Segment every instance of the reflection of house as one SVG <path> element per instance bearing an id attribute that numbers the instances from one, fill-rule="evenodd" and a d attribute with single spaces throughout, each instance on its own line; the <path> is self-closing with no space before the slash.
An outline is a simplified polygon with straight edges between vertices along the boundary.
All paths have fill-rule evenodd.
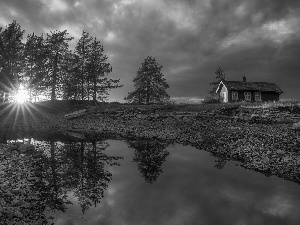
<path id="1" fill-rule="evenodd" d="M 224 80 L 220 82 L 215 93 L 219 93 L 222 98 L 223 96 L 224 102 L 247 101 L 279 101 L 279 95 L 284 92 L 274 83 L 262 82 L 247 82 L 245 75 L 242 81 L 228 81 Z"/>

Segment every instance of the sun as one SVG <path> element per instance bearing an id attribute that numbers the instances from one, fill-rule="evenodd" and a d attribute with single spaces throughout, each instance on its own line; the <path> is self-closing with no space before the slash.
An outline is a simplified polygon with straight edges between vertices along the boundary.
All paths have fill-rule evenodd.
<path id="1" fill-rule="evenodd" d="M 23 88 L 25 87 L 20 87 L 20 88 L 15 96 L 15 100 L 14 98 L 15 102 L 16 102 L 20 104 L 22 104 L 29 100 L 29 95 L 27 90 L 25 89 Z"/>

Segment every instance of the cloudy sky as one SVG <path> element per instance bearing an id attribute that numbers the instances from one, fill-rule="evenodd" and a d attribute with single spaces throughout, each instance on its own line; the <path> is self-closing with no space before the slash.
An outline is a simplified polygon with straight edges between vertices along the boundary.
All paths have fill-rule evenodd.
<path id="1" fill-rule="evenodd" d="M 153 56 L 164 67 L 162 71 L 170 87 L 168 91 L 169 95 L 178 101 L 198 102 L 197 100 L 205 97 L 210 88 L 209 83 L 214 80 L 214 72 L 219 66 L 224 69 L 227 80 L 241 80 L 244 75 L 248 81 L 266 81 L 276 83 L 284 92 L 280 98 L 300 98 L 300 0 L 148 0 L 0 0 L 0 26 L 4 28 L 15 19 L 25 31 L 24 40 L 28 33 L 44 34 L 56 30 L 67 30 L 74 39 L 69 45 L 73 49 L 83 30 L 85 30 L 102 42 L 105 51 L 113 68 L 112 77 L 120 79 L 124 87 L 111 92 L 110 101 L 121 101 L 128 92 L 133 90 L 132 80 L 141 64 L 147 56 Z"/>

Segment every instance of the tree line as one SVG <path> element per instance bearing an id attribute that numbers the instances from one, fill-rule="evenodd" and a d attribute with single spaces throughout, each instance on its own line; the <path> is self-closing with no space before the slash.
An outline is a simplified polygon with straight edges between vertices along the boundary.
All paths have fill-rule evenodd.
<path id="1" fill-rule="evenodd" d="M 122 87 L 120 83 L 120 79 L 114 79 L 107 77 L 112 71 L 112 66 L 107 61 L 108 57 L 104 53 L 104 48 L 100 41 L 95 37 L 91 37 L 89 33 L 84 30 L 73 51 L 69 49 L 69 42 L 74 38 L 69 36 L 67 30 L 61 31 L 56 30 L 49 33 L 38 35 L 34 33 L 28 35 L 25 42 L 22 41 L 24 33 L 19 23 L 15 20 L 4 29 L 0 26 L 0 99 L 3 101 L 8 101 L 10 95 L 16 92 L 21 85 L 25 87 L 29 92 L 31 102 L 40 96 L 44 96 L 52 100 L 60 99 L 87 100 L 102 101 L 106 100 L 111 89 Z M 168 100 L 169 96 L 166 92 L 168 85 L 161 72 L 162 66 L 158 64 L 154 58 L 148 56 L 137 73 L 137 77 L 133 79 L 135 91 L 129 93 L 125 99 L 129 102 L 149 103 L 154 102 L 160 102 Z"/>
<path id="2" fill-rule="evenodd" d="M 15 20 L 5 28 L 7 29 L 0 28 L 0 89 L 2 99 L 6 101 L 9 93 L 14 93 L 22 83 L 29 92 L 31 99 L 41 95 L 48 96 L 52 100 L 59 98 L 64 99 L 87 100 L 103 100 L 107 97 L 109 89 L 121 87 L 118 79 L 109 79 L 108 75 L 112 70 L 111 64 L 107 62 L 108 57 L 104 53 L 103 46 L 97 38 L 93 38 L 85 31 L 82 32 L 82 36 L 78 41 L 74 51 L 69 50 L 69 42 L 74 38 L 69 36 L 67 30 L 61 31 L 51 31 L 45 35 L 29 34 L 25 43 L 22 42 L 24 31 Z"/>
<path id="3" fill-rule="evenodd" d="M 60 99 L 71 100 L 82 100 L 105 101 L 107 98 L 111 89 L 123 87 L 120 83 L 120 79 L 113 79 L 108 77 L 112 70 L 112 66 L 107 62 L 108 58 L 104 53 L 104 48 L 100 41 L 95 37 L 91 37 L 89 33 L 83 30 L 82 34 L 76 45 L 74 50 L 70 50 L 69 42 L 75 38 L 69 36 L 67 30 L 61 31 L 54 30 L 49 33 L 38 35 L 34 33 L 28 35 L 25 43 L 23 40 L 24 31 L 15 20 L 4 29 L 0 26 L 0 102 L 8 101 L 11 94 L 16 93 L 22 84 L 29 93 L 30 97 L 30 101 L 37 101 L 40 95 L 52 100 Z M 148 56 L 144 61 L 133 79 L 134 87 L 134 91 L 130 92 L 124 99 L 130 103 L 164 103 L 169 101 L 170 97 L 166 91 L 170 87 L 161 71 L 163 67 L 158 63 L 154 57 Z M 204 102 L 221 102 L 220 96 L 215 91 L 220 80 L 225 79 L 225 72 L 220 66 L 215 73 L 216 82 L 211 83 L 213 87 Z"/>

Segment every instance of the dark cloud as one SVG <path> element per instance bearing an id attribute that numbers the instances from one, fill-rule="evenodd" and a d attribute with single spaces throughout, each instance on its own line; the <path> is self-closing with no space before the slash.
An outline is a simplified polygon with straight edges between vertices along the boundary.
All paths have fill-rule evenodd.
<path id="1" fill-rule="evenodd" d="M 228 78 L 238 80 L 244 75 L 248 76 L 250 80 L 265 80 L 278 83 L 286 90 L 284 96 L 288 98 L 295 98 L 299 92 L 295 88 L 296 75 L 299 70 L 297 60 L 299 56 L 298 45 L 300 38 L 300 2 L 296 0 L 264 0 L 243 1 L 231 0 L 162 0 L 111 0 L 88 0 L 84 1 L 68 0 L 35 1 L 29 0 L 2 0 L 0 4 L 0 17 L 3 27 L 15 18 L 28 33 L 43 33 L 58 29 L 62 30 L 67 29 L 71 36 L 75 36 L 75 40 L 70 44 L 73 48 L 83 29 L 87 31 L 102 42 L 113 67 L 113 76 L 120 79 L 125 86 L 121 89 L 112 91 L 112 98 L 121 100 L 127 93 L 133 89 L 132 79 L 144 59 L 149 55 L 155 57 L 160 64 L 164 66 L 163 71 L 170 85 L 169 93 L 174 97 L 196 97 L 203 98 L 209 90 L 215 69 L 220 66 L 224 69 Z"/>

